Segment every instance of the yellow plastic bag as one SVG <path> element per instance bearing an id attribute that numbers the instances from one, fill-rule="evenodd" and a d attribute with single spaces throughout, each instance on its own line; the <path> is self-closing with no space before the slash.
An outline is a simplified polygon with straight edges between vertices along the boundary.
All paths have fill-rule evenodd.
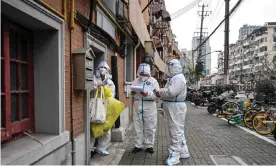
<path id="1" fill-rule="evenodd" d="M 110 88 L 106 87 L 104 87 L 104 92 L 105 98 L 113 97 L 112 96 L 112 92 Z M 98 96 L 100 96 L 100 91 L 98 91 Z"/>
<path id="2" fill-rule="evenodd" d="M 106 134 L 112 127 L 122 111 L 125 107 L 125 104 L 119 101 L 112 97 L 112 92 L 109 88 L 105 87 L 104 90 L 107 103 L 106 118 L 106 122 L 103 124 L 99 124 L 91 123 L 90 125 L 91 133 L 94 138 L 97 138 L 102 136 Z"/>
<path id="3" fill-rule="evenodd" d="M 251 104 L 251 100 L 249 99 L 248 98 L 246 102 L 244 102 L 244 107 L 247 108 L 249 108 L 247 107 Z"/>

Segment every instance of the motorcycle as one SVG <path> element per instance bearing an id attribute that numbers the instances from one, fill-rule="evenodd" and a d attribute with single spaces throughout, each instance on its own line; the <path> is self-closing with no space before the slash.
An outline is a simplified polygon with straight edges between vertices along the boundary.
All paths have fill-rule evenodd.
<path id="1" fill-rule="evenodd" d="M 194 104 L 197 106 L 204 106 L 211 101 L 212 95 L 213 97 L 213 92 L 211 91 L 204 91 L 196 93 L 194 100 Z"/>
<path id="2" fill-rule="evenodd" d="M 207 110 L 209 114 L 213 114 L 217 112 L 217 110 L 220 111 L 222 111 L 222 107 L 224 103 L 225 103 L 231 99 L 235 98 L 234 97 L 234 93 L 230 92 L 224 92 L 224 93 L 218 96 L 213 96 L 210 100 L 209 104 L 207 108 Z"/>

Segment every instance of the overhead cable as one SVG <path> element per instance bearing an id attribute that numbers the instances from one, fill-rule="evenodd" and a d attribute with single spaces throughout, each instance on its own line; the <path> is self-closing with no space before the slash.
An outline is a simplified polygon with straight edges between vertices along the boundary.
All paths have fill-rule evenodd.
<path id="1" fill-rule="evenodd" d="M 171 20 L 175 19 L 182 15 L 194 7 L 203 0 L 196 0 L 190 4 L 186 7 L 182 9 L 181 9 L 175 13 L 174 12 L 172 16 L 171 14 Z"/>
<path id="2" fill-rule="evenodd" d="M 200 0 L 194 0 L 194 1 L 186 6 L 171 14 L 171 17 L 173 17 L 179 14 L 183 11 L 184 11 L 192 5 L 198 1 Z"/>
<path id="3" fill-rule="evenodd" d="M 197 47 L 196 49 L 192 50 L 194 52 L 198 50 L 202 45 L 206 43 L 206 42 L 219 28 L 225 21 L 225 20 L 231 16 L 235 11 L 238 7 L 244 0 L 239 0 L 231 10 L 230 12 L 219 24 L 207 38 L 198 46 Z"/>

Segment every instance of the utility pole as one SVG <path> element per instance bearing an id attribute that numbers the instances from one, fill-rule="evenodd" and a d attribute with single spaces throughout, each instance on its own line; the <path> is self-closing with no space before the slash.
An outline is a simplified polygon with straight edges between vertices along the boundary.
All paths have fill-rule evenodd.
<path id="1" fill-rule="evenodd" d="M 224 51 L 224 83 L 225 85 L 229 84 L 229 72 L 228 68 L 229 64 L 228 65 L 229 61 L 229 10 L 230 10 L 229 8 L 230 0 L 225 0 L 225 34 Z"/>
<path id="2" fill-rule="evenodd" d="M 204 18 L 205 16 L 209 16 L 210 11 L 205 11 L 205 7 L 209 7 L 208 6 L 203 4 L 202 6 L 198 6 L 202 8 L 202 10 L 198 12 L 200 17 L 201 17 L 200 35 L 199 44 L 200 45 L 201 45 L 203 36 L 203 31 L 204 27 L 203 29 Z M 198 73 L 196 74 L 197 88 L 198 90 L 200 87 L 200 77 Z M 201 55 L 202 57 L 202 46 L 199 47 L 198 56 L 197 58 L 198 60 L 202 58 Z"/>

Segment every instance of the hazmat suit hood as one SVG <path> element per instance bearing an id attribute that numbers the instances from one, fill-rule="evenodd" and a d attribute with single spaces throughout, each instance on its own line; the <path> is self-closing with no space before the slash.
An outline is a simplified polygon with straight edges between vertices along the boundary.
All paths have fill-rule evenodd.
<path id="1" fill-rule="evenodd" d="M 142 74 L 146 75 L 149 75 L 150 77 L 151 73 L 150 65 L 145 63 L 141 63 L 138 68 L 137 72 L 137 76 L 139 76 L 139 78 Z"/>
<path id="2" fill-rule="evenodd" d="M 176 59 L 174 59 L 170 61 L 167 63 L 167 72 L 169 77 L 172 77 L 178 74 L 182 73 L 182 67 L 180 61 Z"/>
<path id="3" fill-rule="evenodd" d="M 96 77 L 100 77 L 100 75 L 104 75 L 105 77 L 105 79 L 112 79 L 112 75 L 111 77 L 110 72 L 111 70 L 108 64 L 104 61 L 101 61 L 99 65 L 98 66 L 96 73 Z"/>
<path id="4" fill-rule="evenodd" d="M 137 75 L 142 81 L 146 81 L 151 75 L 150 65 L 145 63 L 141 63 L 143 64 L 140 64 L 137 71 Z M 149 75 L 147 76 L 142 76 L 144 75 Z"/>

